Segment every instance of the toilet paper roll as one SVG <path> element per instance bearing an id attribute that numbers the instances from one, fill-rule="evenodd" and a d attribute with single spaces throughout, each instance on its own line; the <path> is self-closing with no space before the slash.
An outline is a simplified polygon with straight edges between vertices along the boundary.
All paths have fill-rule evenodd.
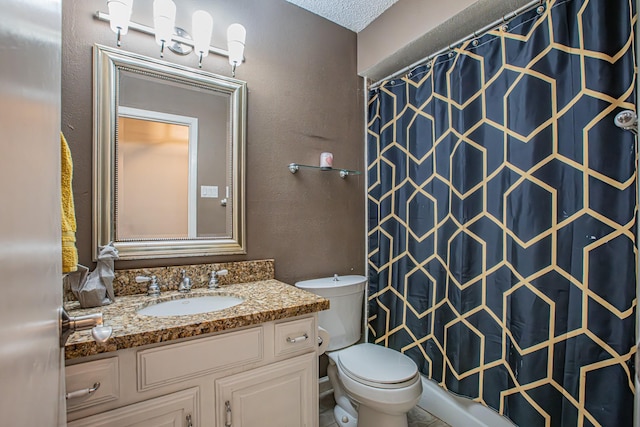
<path id="1" fill-rule="evenodd" d="M 319 343 L 318 351 L 318 355 L 320 355 L 324 354 L 329 345 L 330 341 L 330 336 L 328 332 L 324 328 L 320 327 L 318 327 L 318 345 Z"/>

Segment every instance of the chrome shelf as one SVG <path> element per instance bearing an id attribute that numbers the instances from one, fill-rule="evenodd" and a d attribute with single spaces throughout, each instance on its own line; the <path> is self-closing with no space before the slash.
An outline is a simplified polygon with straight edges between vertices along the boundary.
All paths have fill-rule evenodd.
<path id="1" fill-rule="evenodd" d="M 350 175 L 359 175 L 362 173 L 359 171 L 340 168 L 332 168 L 316 166 L 300 164 L 296 163 L 292 163 L 288 165 L 289 171 L 294 174 L 301 168 L 315 169 L 323 171 L 338 171 L 341 178 L 345 178 Z"/>

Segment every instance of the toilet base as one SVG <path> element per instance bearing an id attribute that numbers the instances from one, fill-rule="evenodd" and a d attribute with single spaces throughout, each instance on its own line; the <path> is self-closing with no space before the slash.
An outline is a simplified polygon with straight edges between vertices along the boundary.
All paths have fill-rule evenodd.
<path id="1" fill-rule="evenodd" d="M 343 408 L 339 405 L 336 405 L 333 412 L 336 423 L 339 427 L 408 427 L 408 422 L 407 415 L 405 414 L 396 415 L 384 413 L 368 407 L 360 405 L 358 409 L 358 417 L 356 418 L 351 415 Z"/>
<path id="2" fill-rule="evenodd" d="M 407 414 L 390 414 L 378 411 L 372 408 L 360 404 L 358 408 L 358 415 L 357 426 L 362 427 L 408 427 L 408 423 Z"/>
<path id="3" fill-rule="evenodd" d="M 333 412 L 335 420 L 339 427 L 358 427 L 358 420 L 347 412 L 345 409 L 338 405 L 336 405 Z"/>

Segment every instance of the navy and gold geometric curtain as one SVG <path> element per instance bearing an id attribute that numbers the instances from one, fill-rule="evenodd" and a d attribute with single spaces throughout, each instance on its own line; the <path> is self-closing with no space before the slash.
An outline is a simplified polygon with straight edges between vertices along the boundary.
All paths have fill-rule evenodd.
<path id="1" fill-rule="evenodd" d="M 631 426 L 633 417 L 636 290 L 636 151 L 634 135 L 615 127 L 613 117 L 623 109 L 635 109 L 634 2 L 627 0 L 573 0 L 547 2 L 542 10 L 527 12 L 509 23 L 508 29 L 496 30 L 393 81 L 389 81 L 370 93 L 368 125 L 368 190 L 369 340 L 402 351 L 416 361 L 421 372 L 448 390 L 469 397 L 502 413 L 521 426 Z"/>

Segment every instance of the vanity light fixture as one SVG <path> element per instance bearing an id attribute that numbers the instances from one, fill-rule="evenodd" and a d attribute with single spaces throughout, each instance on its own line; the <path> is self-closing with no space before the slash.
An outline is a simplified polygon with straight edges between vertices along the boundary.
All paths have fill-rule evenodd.
<path id="1" fill-rule="evenodd" d="M 117 46 L 121 47 L 121 36 L 127 34 L 129 26 L 129 21 L 131 16 L 133 0 L 108 0 L 107 5 L 111 19 L 110 25 L 113 32 L 117 33 Z"/>
<path id="2" fill-rule="evenodd" d="M 208 12 L 201 10 L 196 11 L 192 17 L 192 24 L 193 40 L 188 33 L 180 28 L 175 26 L 176 6 L 173 0 L 153 0 L 153 27 L 130 21 L 133 0 L 107 0 L 109 14 L 97 11 L 94 18 L 110 23 L 111 28 L 117 35 L 117 46 L 121 47 L 121 36 L 127 34 L 129 29 L 155 36 L 157 44 L 161 46 L 160 56 L 164 58 L 164 49 L 168 48 L 178 54 L 185 55 L 191 52 L 191 46 L 198 59 L 198 65 L 202 69 L 202 59 L 212 53 L 229 58 L 229 63 L 232 67 L 232 76 L 235 77 L 235 70 L 244 60 L 244 52 L 246 36 L 246 30 L 241 24 L 235 23 L 230 25 L 227 30 L 227 51 L 210 45 L 213 26 L 213 19 Z"/>

